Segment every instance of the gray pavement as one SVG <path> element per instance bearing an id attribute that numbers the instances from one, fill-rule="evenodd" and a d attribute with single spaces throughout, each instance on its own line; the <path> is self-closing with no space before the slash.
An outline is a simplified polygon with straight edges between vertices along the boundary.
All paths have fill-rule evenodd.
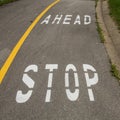
<path id="1" fill-rule="evenodd" d="M 47 12 L 32 31 L 21 48 L 6 75 L 0 87 L 0 120 L 118 120 L 120 117 L 120 103 L 119 105 L 120 97 L 120 90 L 119 85 L 116 79 L 111 76 L 110 69 L 109 59 L 104 46 L 100 41 L 100 39 L 96 29 L 95 8 L 95 1 L 91 0 L 62 0 Z M 26 30 L 27 28 L 39 13 L 54 1 L 40 0 L 21 0 L 14 3 L 0 7 L 0 66 L 2 66 L 5 60 L 12 50 L 12 49 Z M 53 22 L 57 15 L 63 15 L 59 24 Z M 85 25 L 85 14 L 91 17 L 91 21 L 89 24 Z M 81 19 L 80 24 L 74 24 L 76 20 L 78 14 Z M 46 19 L 51 14 L 50 22 L 42 24 Z M 32 94 L 28 98 L 28 92 L 30 93 L 32 90 Z M 86 22 L 90 22 L 87 17 Z M 67 15 L 72 15 L 67 18 Z M 86 66 L 89 69 L 85 70 Z M 22 93 L 19 93 L 21 89 Z M 87 92 L 90 90 L 93 92 Z M 54 69 L 53 71 L 50 69 Z"/>

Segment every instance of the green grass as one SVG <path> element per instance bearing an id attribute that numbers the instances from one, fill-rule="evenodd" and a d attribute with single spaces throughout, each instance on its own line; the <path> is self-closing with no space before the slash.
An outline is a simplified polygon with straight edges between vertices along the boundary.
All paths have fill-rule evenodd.
<path id="1" fill-rule="evenodd" d="M 120 29 L 120 0 L 109 0 L 108 2 L 110 10 L 110 14 L 116 22 L 118 26 L 119 31 Z"/>
<path id="2" fill-rule="evenodd" d="M 117 69 L 116 65 L 111 65 L 111 71 L 113 76 L 116 77 L 120 82 L 120 74 L 118 70 Z"/>
<path id="3" fill-rule="evenodd" d="M 102 43 L 106 42 L 105 41 L 104 34 L 103 36 L 102 30 L 97 20 L 96 24 L 97 22 L 97 30 L 98 32 Z"/>
<path id="4" fill-rule="evenodd" d="M 96 9 L 97 5 L 98 0 L 95 0 L 95 7 Z"/>
<path id="5" fill-rule="evenodd" d="M 11 3 L 9 2 L 17 1 L 15 0 L 0 0 L 0 6 L 4 4 Z"/>

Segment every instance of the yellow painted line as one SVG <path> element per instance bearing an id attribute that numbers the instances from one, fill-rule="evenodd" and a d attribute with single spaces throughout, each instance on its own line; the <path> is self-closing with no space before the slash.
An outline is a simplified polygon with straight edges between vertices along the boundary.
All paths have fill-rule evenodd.
<path id="1" fill-rule="evenodd" d="M 9 56 L 2 67 L 0 71 L 0 84 L 1 84 L 7 72 L 11 65 L 17 54 L 22 46 L 26 39 L 29 35 L 33 29 L 40 20 L 46 13 L 46 12 L 54 6 L 59 2 L 61 1 L 59 0 L 57 0 L 55 1 L 46 8 L 43 12 L 39 14 L 33 22 L 26 31 L 20 39 L 16 45 L 13 49 Z"/>

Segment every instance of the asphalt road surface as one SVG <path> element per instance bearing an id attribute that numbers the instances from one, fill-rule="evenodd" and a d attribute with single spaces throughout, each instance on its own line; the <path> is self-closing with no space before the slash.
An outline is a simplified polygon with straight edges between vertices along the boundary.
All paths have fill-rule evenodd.
<path id="1" fill-rule="evenodd" d="M 95 0 L 63 0 L 59 1 L 49 0 L 19 0 L 19 1 L 0 7 L 0 73 L 1 77 L 0 92 L 0 120 L 120 120 L 120 88 L 118 82 L 110 73 L 110 68 L 109 59 L 103 44 L 101 42 L 97 31 L 95 15 Z M 19 47 L 21 40 L 23 40 L 23 44 Z M 35 27 L 28 28 L 31 24 Z M 40 15 L 40 18 L 35 18 Z M 46 12 L 42 11 L 46 10 Z"/>

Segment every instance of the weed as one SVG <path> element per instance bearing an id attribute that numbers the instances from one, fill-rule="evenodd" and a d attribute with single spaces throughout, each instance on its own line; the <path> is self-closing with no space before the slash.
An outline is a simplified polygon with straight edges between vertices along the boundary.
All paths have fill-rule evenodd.
<path id="1" fill-rule="evenodd" d="M 0 6 L 4 4 L 5 4 L 16 1 L 17 0 L 0 0 Z"/>
<path id="2" fill-rule="evenodd" d="M 112 64 L 111 67 L 111 71 L 113 76 L 116 77 L 120 82 L 120 74 L 116 66 L 117 65 Z"/>

